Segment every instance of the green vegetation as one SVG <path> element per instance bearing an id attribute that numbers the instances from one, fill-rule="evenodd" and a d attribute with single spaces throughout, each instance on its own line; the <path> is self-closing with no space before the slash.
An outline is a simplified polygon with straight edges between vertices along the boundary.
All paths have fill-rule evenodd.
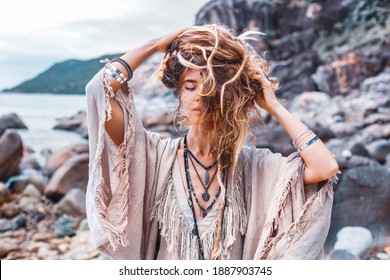
<path id="1" fill-rule="evenodd" d="M 36 93 L 54 93 L 77 94 L 84 94 L 86 85 L 91 79 L 102 67 L 100 60 L 106 58 L 112 59 L 114 56 L 121 56 L 117 54 L 115 55 L 109 55 L 85 61 L 79 60 L 69 60 L 55 64 L 44 72 L 40 74 L 36 77 L 21 84 L 13 88 L 4 90 L 4 92 L 13 92 Z"/>

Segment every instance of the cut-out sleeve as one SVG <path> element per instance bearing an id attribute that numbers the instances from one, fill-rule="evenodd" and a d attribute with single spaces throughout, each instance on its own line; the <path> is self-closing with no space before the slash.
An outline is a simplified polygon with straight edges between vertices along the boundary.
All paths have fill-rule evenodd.
<path id="1" fill-rule="evenodd" d="M 114 96 L 109 81 L 102 68 L 86 86 L 90 158 L 89 167 L 89 180 L 87 190 L 87 216 L 93 242 L 96 248 L 111 258 L 126 259 L 141 259 L 152 258 L 149 254 L 157 241 L 157 233 L 150 221 L 150 209 L 155 202 L 155 199 L 166 180 L 168 172 L 172 165 L 177 147 L 177 141 L 160 139 L 159 135 L 145 130 L 134 106 L 134 98 L 132 90 L 125 83 Z M 125 137 L 123 142 L 118 148 L 110 138 L 105 129 L 106 116 L 110 119 L 111 113 L 110 98 L 116 98 L 123 112 Z"/>

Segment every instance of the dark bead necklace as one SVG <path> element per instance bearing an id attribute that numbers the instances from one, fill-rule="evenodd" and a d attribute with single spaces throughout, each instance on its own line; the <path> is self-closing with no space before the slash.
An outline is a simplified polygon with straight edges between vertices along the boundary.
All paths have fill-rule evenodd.
<path id="1" fill-rule="evenodd" d="M 215 171 L 211 179 L 206 186 L 205 184 L 204 184 L 195 165 L 193 161 L 192 157 L 189 157 L 193 167 L 196 173 L 199 180 L 205 191 L 204 192 L 202 195 L 203 200 L 205 201 L 209 201 L 210 197 L 208 190 L 215 177 L 217 173 L 217 168 Z"/>
<path id="2" fill-rule="evenodd" d="M 209 174 L 209 170 L 217 164 L 217 159 L 215 162 L 208 166 L 206 166 L 196 158 L 194 154 L 189 150 L 188 149 L 188 153 L 204 170 L 205 168 L 205 180 L 204 185 L 208 185 L 210 180 Z"/>
<path id="3" fill-rule="evenodd" d="M 183 154 L 185 170 L 187 186 L 188 190 L 188 196 L 187 201 L 192 211 L 194 223 L 194 228 L 191 233 L 197 237 L 199 249 L 199 260 L 205 260 L 204 256 L 204 252 L 203 245 L 200 238 L 198 227 L 194 206 L 192 200 L 192 196 L 193 196 L 197 204 L 203 213 L 202 214 L 203 217 L 206 217 L 208 211 L 213 205 L 215 203 L 221 192 L 221 187 L 219 186 L 215 197 L 209 206 L 205 207 L 201 206 L 197 198 L 193 188 L 190 174 L 189 169 L 188 159 L 188 155 L 190 151 L 188 150 L 187 145 L 186 134 L 184 137 L 184 150 Z M 222 175 L 222 181 L 224 181 L 224 172 Z M 225 196 L 226 200 L 226 198 L 226 191 Z"/>

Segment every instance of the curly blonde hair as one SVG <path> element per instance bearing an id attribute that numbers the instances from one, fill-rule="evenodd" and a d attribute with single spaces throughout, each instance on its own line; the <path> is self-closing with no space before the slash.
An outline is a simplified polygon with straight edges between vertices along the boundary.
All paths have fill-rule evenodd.
<path id="1" fill-rule="evenodd" d="M 207 73 L 204 82 L 200 100 L 201 114 L 196 120 L 190 119 L 191 123 L 184 119 L 183 124 L 199 124 L 208 134 L 208 138 L 213 149 L 212 153 L 217 156 L 218 166 L 218 180 L 222 189 L 221 196 L 224 197 L 226 190 L 226 180 L 222 183 L 222 173 L 227 174 L 230 167 L 232 167 L 232 177 L 228 179 L 234 182 L 239 156 L 247 138 L 251 112 L 255 110 L 260 114 L 256 107 L 256 100 L 263 98 L 262 87 L 259 77 L 260 71 L 269 73 L 269 64 L 247 42 L 251 35 L 261 32 L 247 32 L 239 36 L 235 36 L 234 32 L 223 26 L 212 24 L 193 27 L 187 30 L 171 43 L 157 73 L 157 77 L 169 88 L 173 90 L 174 95 L 178 97 L 182 87 L 183 79 L 188 69 L 201 69 Z M 219 215 L 217 236 L 211 259 L 217 259 L 221 251 L 220 243 L 225 202 L 223 198 Z M 278 86 L 278 80 L 270 79 L 275 90 Z M 176 112 L 180 111 L 180 101 Z M 230 184 L 234 189 L 234 183 Z"/>

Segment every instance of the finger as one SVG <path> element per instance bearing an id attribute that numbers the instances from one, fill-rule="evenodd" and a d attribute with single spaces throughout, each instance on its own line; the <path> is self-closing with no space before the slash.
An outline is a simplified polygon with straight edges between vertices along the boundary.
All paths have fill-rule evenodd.
<path id="1" fill-rule="evenodd" d="M 272 83 L 268 77 L 264 72 L 265 71 L 260 71 L 259 73 L 260 81 L 262 85 L 262 88 L 267 88 L 272 86 Z"/>

